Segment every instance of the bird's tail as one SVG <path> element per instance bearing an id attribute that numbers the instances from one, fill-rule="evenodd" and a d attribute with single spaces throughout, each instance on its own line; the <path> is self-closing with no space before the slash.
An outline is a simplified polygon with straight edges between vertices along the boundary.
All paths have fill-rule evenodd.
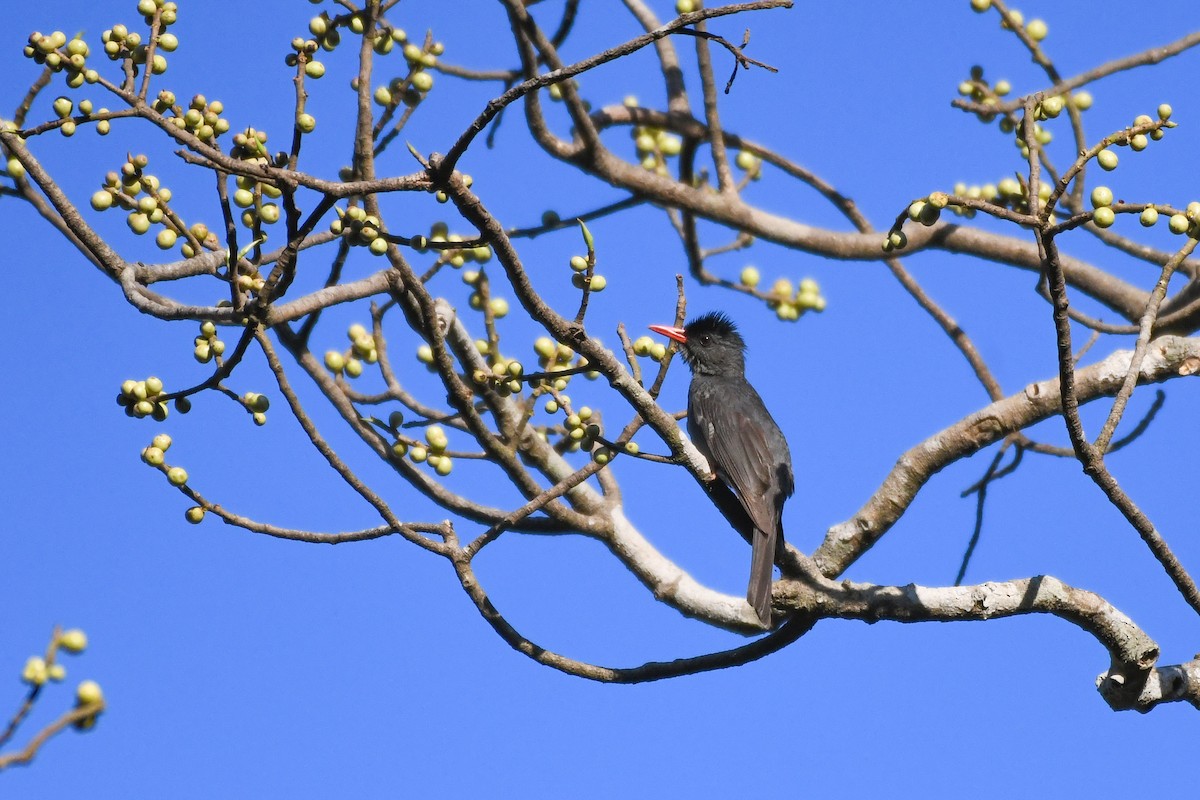
<path id="1" fill-rule="evenodd" d="M 747 601 L 753 606 L 759 617 L 766 625 L 771 623 L 771 592 L 775 554 L 777 546 L 777 530 L 766 532 L 755 528 L 752 544 L 752 562 L 749 583 L 747 591 Z"/>

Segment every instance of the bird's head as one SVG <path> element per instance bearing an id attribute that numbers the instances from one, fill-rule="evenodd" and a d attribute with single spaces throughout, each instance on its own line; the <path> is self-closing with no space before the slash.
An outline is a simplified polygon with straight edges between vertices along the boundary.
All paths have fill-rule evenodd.
<path id="1" fill-rule="evenodd" d="M 653 324 L 649 328 L 682 344 L 682 355 L 694 374 L 725 375 L 744 375 L 744 359 L 745 343 L 733 322 L 721 312 L 709 312 L 693 319 L 682 328 Z"/>

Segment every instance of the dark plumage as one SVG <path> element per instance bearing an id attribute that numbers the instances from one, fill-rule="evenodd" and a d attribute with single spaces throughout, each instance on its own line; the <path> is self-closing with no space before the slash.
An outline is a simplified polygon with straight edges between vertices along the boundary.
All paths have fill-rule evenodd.
<path id="1" fill-rule="evenodd" d="M 683 357 L 692 370 L 688 407 L 688 431 L 696 447 L 705 455 L 719 479 L 735 492 L 755 528 L 752 544 L 752 562 L 747 598 L 762 620 L 769 623 L 772 571 L 777 549 L 783 547 L 782 511 L 785 500 L 793 493 L 793 475 L 789 449 L 785 438 L 753 387 L 747 382 L 744 373 L 745 344 L 732 321 L 722 313 L 712 312 L 693 319 L 682 328 L 654 325 L 649 328 L 681 343 Z"/>

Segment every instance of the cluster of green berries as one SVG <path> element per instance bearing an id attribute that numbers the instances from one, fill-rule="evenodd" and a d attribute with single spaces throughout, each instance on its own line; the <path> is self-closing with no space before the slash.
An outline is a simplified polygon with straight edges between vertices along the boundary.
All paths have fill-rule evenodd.
<path id="1" fill-rule="evenodd" d="M 94 69 L 87 67 L 87 58 L 90 54 L 90 48 L 79 36 L 69 40 L 64 32 L 56 30 L 49 34 L 44 34 L 36 31 L 30 34 L 27 45 L 23 49 L 24 55 L 40 65 L 44 65 L 53 72 L 66 72 L 68 87 L 78 88 L 85 83 L 94 84 L 99 80 L 99 73 Z"/>
<path id="2" fill-rule="evenodd" d="M 66 667 L 57 661 L 57 655 L 60 651 L 75 654 L 83 653 L 89 643 L 85 632 L 76 628 L 57 633 L 56 638 L 51 644 L 47 657 L 31 656 L 26 662 L 21 674 L 21 680 L 30 686 L 36 688 L 44 686 L 48 681 L 61 682 L 66 678 Z M 91 680 L 84 680 L 76 687 L 76 708 L 98 706 L 103 703 L 103 694 L 98 684 Z M 94 727 L 99 711 L 74 722 L 76 729 L 85 730 Z"/>
<path id="3" fill-rule="evenodd" d="M 177 466 L 169 466 L 165 464 L 165 453 L 171 447 L 172 441 L 171 437 L 163 432 L 154 437 L 150 445 L 141 451 L 141 460 L 148 465 L 161 470 L 165 473 L 170 484 L 177 487 L 182 487 L 188 482 L 189 476 L 184 468 Z"/>
<path id="4" fill-rule="evenodd" d="M 65 667 L 54 659 L 53 655 L 59 650 L 74 654 L 82 653 L 87 648 L 87 635 L 80 629 L 71 629 L 60 632 L 51 647 L 52 657 L 48 660 L 41 656 L 32 656 L 26 661 L 21 678 L 24 683 L 34 687 L 42 686 L 49 681 L 59 682 L 65 679 L 66 675 Z"/>
<path id="5" fill-rule="evenodd" d="M 1187 206 L 1185 212 L 1172 214 L 1169 220 L 1169 228 L 1172 233 L 1179 234 L 1184 234 L 1193 239 L 1200 239 L 1200 202 L 1192 201 Z M 1142 224 L 1148 226 L 1154 223 L 1147 221 L 1147 212 L 1154 210 L 1149 208 L 1142 213 Z M 1156 222 L 1157 213 L 1153 218 Z"/>
<path id="6" fill-rule="evenodd" d="M 277 186 L 240 174 L 236 179 L 236 188 L 232 197 L 234 205 L 243 210 L 240 219 L 245 227 L 260 233 L 262 224 L 270 225 L 278 222 L 281 214 L 278 204 L 270 201 L 280 198 L 282 192 Z M 265 132 L 251 127 L 234 135 L 230 156 L 261 165 L 273 164 L 277 166 L 287 162 L 287 153 L 268 154 L 266 147 L 269 135 Z"/>
<path id="7" fill-rule="evenodd" d="M 991 202 L 997 205 L 1010 207 L 1020 212 L 1026 213 L 1030 210 L 1028 186 L 1023 182 L 1013 177 L 1006 177 L 997 182 L 995 197 L 989 198 Z M 1038 190 L 1039 200 L 1043 202 L 1049 199 L 1052 192 L 1052 186 L 1049 182 L 1041 181 Z"/>
<path id="8" fill-rule="evenodd" d="M 1141 128 L 1152 125 L 1156 126 L 1146 132 L 1139 132 L 1128 137 L 1126 141 L 1117 141 L 1118 146 L 1127 145 L 1132 151 L 1139 152 L 1145 149 L 1151 140 L 1159 142 L 1165 135 L 1165 130 L 1176 126 L 1176 123 L 1169 121 L 1174 109 L 1168 104 L 1164 103 L 1158 106 L 1157 111 L 1158 123 L 1148 115 L 1139 115 L 1133 120 L 1132 127 Z M 1112 166 L 1107 169 L 1116 168 L 1115 154 L 1113 154 Z"/>
<path id="9" fill-rule="evenodd" d="M 365 246 L 375 255 L 383 255 L 387 252 L 388 241 L 382 234 L 381 222 L 377 216 L 367 213 L 361 206 L 349 206 L 344 210 L 336 209 L 338 217 L 330 222 L 330 230 L 333 234 L 343 237 L 350 245 Z"/>
<path id="10" fill-rule="evenodd" d="M 563 421 L 564 436 L 568 451 L 573 452 L 578 450 L 589 451 L 593 450 L 596 438 L 602 434 L 602 428 L 592 409 L 587 406 L 583 406 L 574 413 L 567 413 Z M 550 399 L 546 404 L 545 411 L 552 414 L 560 410 L 569 411 L 556 401 Z M 606 448 L 597 448 L 597 450 L 604 450 L 602 463 L 606 463 L 612 454 Z"/>
<path id="11" fill-rule="evenodd" d="M 142 461 L 148 465 L 155 467 L 159 467 L 163 465 L 165 461 L 165 454 L 172 444 L 172 439 L 168 434 L 160 433 L 153 438 L 151 444 L 144 448 L 141 452 L 140 456 Z"/>
<path id="12" fill-rule="evenodd" d="M 647 335 L 643 335 L 634 340 L 632 344 L 633 353 L 640 357 L 648 357 L 656 362 L 660 362 L 665 358 L 667 351 L 667 346 Z"/>
<path id="13" fill-rule="evenodd" d="M 445 430 L 439 425 L 431 425 L 426 428 L 424 442 L 402 436 L 399 431 L 404 421 L 404 414 L 399 411 L 393 411 L 389 416 L 387 427 L 395 437 L 391 450 L 392 455 L 397 459 L 409 458 L 414 464 L 426 463 L 440 476 L 449 475 L 453 468 L 453 459 L 446 453 L 449 443 Z"/>
<path id="14" fill-rule="evenodd" d="M 1168 227 L 1171 233 L 1178 235 L 1186 235 L 1193 239 L 1200 239 L 1200 202 L 1194 201 L 1188 204 L 1184 211 L 1172 213 L 1168 221 Z M 1114 201 L 1112 190 L 1105 186 L 1096 186 L 1089 197 L 1093 208 L 1093 221 L 1098 227 L 1107 228 L 1115 222 L 1115 213 L 1111 206 Z M 1148 206 L 1139 214 L 1139 221 L 1145 227 L 1152 227 L 1158 222 L 1160 215 L 1159 210 L 1154 206 Z"/>
<path id="15" fill-rule="evenodd" d="M 1138 133 L 1124 137 L 1115 144 L 1128 146 L 1136 152 L 1146 148 L 1151 140 L 1160 140 L 1165 134 L 1165 129 L 1176 124 L 1169 121 L 1173 111 L 1170 105 L 1162 104 L 1157 108 L 1158 124 L 1147 133 Z M 1096 186 L 1091 193 L 1090 200 L 1093 208 L 1092 221 L 1097 227 L 1108 228 L 1115 222 L 1116 214 L 1111 207 L 1115 196 L 1107 186 Z M 1200 203 L 1189 203 L 1186 212 L 1172 214 L 1168 228 L 1175 234 L 1185 234 L 1198 239 L 1196 225 L 1200 217 Z M 1118 163 L 1117 154 L 1108 147 L 1099 151 L 1096 156 L 1097 163 L 1108 172 L 1115 169 Z M 1150 205 L 1141 212 L 1140 221 L 1143 226 L 1151 227 L 1157 223 L 1159 216 L 1158 209 Z M 1139 115 L 1133 121 L 1132 128 L 1144 128 L 1156 123 L 1149 115 Z"/>
<path id="16" fill-rule="evenodd" d="M 445 263 L 456 269 L 460 268 L 469 262 L 484 264 L 492 259 L 492 249 L 485 244 L 474 247 L 440 249 L 440 258 Z M 450 244 L 463 242 L 464 238 L 461 234 L 450 233 L 445 222 L 440 221 L 433 223 L 426 241 L 422 243 L 422 250 L 428 248 L 429 244 Z M 464 273 L 464 281 L 469 285 L 474 285 L 478 277 L 472 280 L 467 279 L 468 273 Z M 470 176 L 464 176 L 464 180 L 470 185 Z"/>
<path id="17" fill-rule="evenodd" d="M 378 353 L 375 339 L 363 325 L 355 323 L 348 328 L 347 333 L 351 346 L 345 351 L 330 350 L 325 353 L 324 360 L 325 366 L 335 374 L 343 374 L 351 378 L 358 378 L 363 373 L 363 362 L 374 365 L 378 360 Z"/>
<path id="18" fill-rule="evenodd" d="M 596 292 L 603 291 L 607 285 L 607 280 L 603 275 L 594 273 L 594 256 L 591 258 L 580 255 L 573 255 L 568 262 L 572 272 L 571 281 L 574 288 Z"/>
<path id="19" fill-rule="evenodd" d="M 160 0 L 140 0 L 137 7 L 148 27 L 153 25 L 156 15 L 160 24 L 153 55 L 150 59 L 150 69 L 153 74 L 163 74 L 167 69 L 167 60 L 163 54 L 175 51 L 179 45 L 178 38 L 165 29 L 177 21 L 177 3 Z M 112 61 L 130 59 L 135 65 L 145 65 L 150 54 L 148 43 L 143 42 L 141 35 L 122 24 L 116 24 L 103 32 L 101 37 L 105 54 Z"/>
<path id="20" fill-rule="evenodd" d="M 617 452 L 612 448 L 605 446 L 599 446 L 592 449 L 592 456 L 593 460 L 600 464 L 605 464 L 609 463 Z M 639 445 L 635 442 L 629 442 L 624 445 L 624 452 L 633 455 L 637 455 L 640 451 Z"/>
<path id="21" fill-rule="evenodd" d="M 244 408 L 252 414 L 254 424 L 260 426 L 265 425 L 267 420 L 266 416 L 266 412 L 269 408 L 270 404 L 269 398 L 264 394 L 253 392 L 246 392 L 241 396 L 240 401 Z"/>
<path id="22" fill-rule="evenodd" d="M 66 137 L 73 136 L 77 129 L 77 122 L 72 116 L 76 111 L 84 122 L 92 119 L 94 112 L 102 115 L 108 113 L 108 108 L 102 108 L 97 112 L 91 100 L 83 99 L 76 105 L 69 97 L 59 96 L 54 101 L 52 105 L 55 114 L 61 121 L 59 128 L 60 133 Z M 106 119 L 96 120 L 95 129 L 99 135 L 107 135 L 111 129 L 111 123 Z"/>
<path id="23" fill-rule="evenodd" d="M 677 135 L 665 130 L 649 126 L 634 126 L 631 130 L 640 164 L 646 170 L 664 176 L 668 175 L 667 159 L 678 156 L 682 148 L 682 139 Z"/>
<path id="24" fill-rule="evenodd" d="M 813 278 L 804 278 L 796 286 L 788 278 L 779 278 L 772 286 L 768 306 L 774 310 L 778 318 L 783 321 L 796 321 L 807 311 L 822 312 L 826 306 L 826 300 L 820 293 L 820 286 Z"/>
<path id="25" fill-rule="evenodd" d="M 826 307 L 826 299 L 821 295 L 819 284 L 813 278 L 805 278 L 795 285 L 788 278 L 779 278 L 774 283 L 768 295 L 768 305 L 775 311 L 778 318 L 784 321 L 795 321 L 807 311 L 823 312 Z M 761 282 L 761 273 L 755 266 L 747 266 L 742 269 L 739 278 L 740 284 L 754 290 Z"/>
<path id="26" fill-rule="evenodd" d="M 975 65 L 971 67 L 969 79 L 960 83 L 958 87 L 959 94 L 985 106 L 995 106 L 999 104 L 1001 98 L 1007 96 L 1012 90 L 1010 82 L 1003 79 L 996 81 L 994 85 L 985 80 L 982 66 Z M 1012 116 L 1001 117 L 1000 125 L 1003 132 L 1011 132 L 1015 127 Z M 979 115 L 979 119 L 986 124 L 994 121 L 996 114 L 989 112 L 984 112 Z"/>
<path id="27" fill-rule="evenodd" d="M 117 399 L 118 404 L 124 408 L 127 416 L 139 418 L 150 417 L 157 421 L 164 421 L 169 413 L 167 403 L 160 398 L 164 394 L 162 381 L 156 377 L 150 377 L 143 380 L 127 380 L 122 383 Z M 186 413 L 183 409 L 179 409 L 178 401 L 177 407 L 182 413 Z"/>
<path id="28" fill-rule="evenodd" d="M 148 26 L 153 24 L 156 12 L 162 27 L 167 27 L 176 23 L 178 11 L 177 3 L 170 0 L 139 0 L 137 7 L 138 13 L 142 14 L 144 21 Z"/>
<path id="29" fill-rule="evenodd" d="M 1009 8 L 1007 19 L 1002 16 L 1000 24 L 1005 29 L 1012 29 L 1013 25 L 1022 27 L 1031 40 L 1039 42 L 1045 39 L 1048 34 L 1048 26 L 1042 19 L 1034 19 L 1025 24 L 1023 13 L 1018 10 Z M 970 0 L 971 7 L 978 13 L 983 13 L 992 8 L 992 0 Z"/>
<path id="30" fill-rule="evenodd" d="M 341 35 L 335 22 L 324 10 L 320 15 L 310 19 L 308 26 L 309 31 L 320 48 L 327 52 L 333 51 L 340 43 Z"/>
<path id="31" fill-rule="evenodd" d="M 976 200 L 982 200 L 993 203 L 998 203 L 1000 199 L 1000 192 L 998 186 L 993 183 L 979 185 L 973 184 L 969 185 L 964 182 L 958 182 L 953 185 L 953 194 L 960 197 L 964 197 Z M 976 213 L 975 209 L 957 205 L 949 205 L 950 210 L 957 215 L 973 218 Z"/>
<path id="32" fill-rule="evenodd" d="M 21 677 L 23 682 L 31 686 L 41 686 L 50 681 L 62 681 L 66 675 L 65 667 L 59 663 L 48 664 L 42 656 L 32 656 L 27 659 Z"/>
<path id="33" fill-rule="evenodd" d="M 437 64 L 437 59 L 444 51 L 444 45 L 440 42 L 434 42 L 425 47 L 406 41 L 406 36 L 403 30 L 396 28 L 391 30 L 391 35 L 377 37 L 375 41 L 376 51 L 383 53 L 390 52 L 394 44 L 401 44 L 403 55 L 408 65 L 409 71 L 406 76 L 393 78 L 387 85 L 377 87 L 372 95 L 377 105 L 393 108 L 402 103 L 409 106 L 418 105 L 434 85 L 434 77 L 428 70 Z"/>
<path id="34" fill-rule="evenodd" d="M 949 196 L 942 192 L 934 192 L 925 198 L 916 200 L 909 205 L 906 214 L 908 219 L 925 226 L 931 226 L 937 223 L 942 209 L 946 208 L 949 202 Z M 902 219 L 889 232 L 883 243 L 882 247 L 885 252 L 902 249 L 907 245 L 907 238 L 900 226 Z"/>
<path id="35" fill-rule="evenodd" d="M 572 348 L 564 344 L 558 343 L 548 337 L 543 336 L 537 338 L 533 344 L 533 348 L 538 358 L 538 366 L 542 372 L 553 373 L 584 365 L 585 361 L 581 356 L 576 361 L 576 353 Z M 572 376 L 568 375 L 563 375 L 546 380 L 547 386 L 561 392 L 566 389 Z M 585 377 L 594 378 L 599 374 L 595 372 L 587 372 Z"/>
<path id="36" fill-rule="evenodd" d="M 303 70 L 306 77 L 314 79 L 320 79 L 325 75 L 326 69 L 323 63 L 314 58 L 315 53 L 321 46 L 317 40 L 297 37 L 291 41 L 291 49 L 294 51 L 285 57 L 285 62 L 288 66 L 295 67 L 303 64 Z"/>
<path id="37" fill-rule="evenodd" d="M 111 171 L 106 174 L 102 188 L 92 195 L 89 202 L 94 210 L 104 211 L 115 206 L 127 212 L 126 222 L 130 230 L 137 235 L 145 235 L 155 226 L 163 226 L 154 240 L 157 246 L 164 250 L 173 248 L 184 229 L 182 224 L 169 208 L 172 197 L 171 189 L 163 186 L 155 175 L 146 172 L 148 157 L 143 154 L 130 154 L 119 171 Z M 205 225 L 193 226 L 193 233 L 198 243 L 216 244 L 215 236 L 211 237 Z M 185 246 L 184 255 L 190 257 L 196 250 L 190 244 Z"/>
<path id="38" fill-rule="evenodd" d="M 463 280 L 468 286 L 477 287 L 468 297 L 469 308 L 479 311 L 484 310 L 485 296 L 481 290 L 482 286 L 483 275 L 480 271 L 470 270 L 464 272 L 462 276 Z M 507 316 L 510 310 L 510 304 L 508 300 L 502 297 L 488 297 L 487 302 L 487 311 L 495 320 Z"/>
<path id="39" fill-rule="evenodd" d="M 230 129 L 229 120 L 221 116 L 224 110 L 223 102 L 216 100 L 209 101 L 203 94 L 194 95 L 186 110 L 178 105 L 176 95 L 168 90 L 161 90 L 154 100 L 154 108 L 157 112 L 168 116 L 168 121 L 178 128 L 191 132 L 202 141 L 211 142 Z"/>
<path id="40" fill-rule="evenodd" d="M 200 334 L 194 338 L 194 358 L 201 364 L 209 363 L 214 356 L 219 359 L 225 351 L 225 342 L 218 337 L 216 324 L 207 320 L 200 324 Z"/>
<path id="41" fill-rule="evenodd" d="M 172 444 L 172 440 L 170 436 L 164 433 L 156 435 L 149 446 L 143 449 L 141 456 L 143 462 L 156 468 L 163 468 L 165 461 L 165 454 Z M 167 467 L 165 471 L 169 481 L 174 486 L 182 486 L 187 483 L 188 477 L 186 470 L 181 467 Z M 199 524 L 203 519 L 206 513 L 204 508 L 200 506 L 191 506 L 185 512 L 185 519 L 192 524 Z"/>
<path id="42" fill-rule="evenodd" d="M 397 438 L 391 447 L 394 457 L 401 459 L 407 456 L 414 464 L 426 463 L 440 476 L 448 476 L 453 468 L 453 459 L 446 453 L 449 441 L 444 429 L 439 425 L 429 425 L 425 430 L 425 443 Z M 394 412 L 390 421 L 393 428 L 398 428 L 403 419 L 399 412 Z"/>
<path id="43" fill-rule="evenodd" d="M 473 383 L 480 386 L 490 385 L 494 391 L 504 397 L 521 392 L 523 386 L 524 366 L 520 361 L 506 359 L 501 356 L 489 357 L 490 370 L 480 369 L 475 370 L 472 376 Z M 491 348 L 485 340 L 478 340 L 475 345 L 487 356 Z M 421 358 L 426 354 L 420 351 L 417 358 Z"/>

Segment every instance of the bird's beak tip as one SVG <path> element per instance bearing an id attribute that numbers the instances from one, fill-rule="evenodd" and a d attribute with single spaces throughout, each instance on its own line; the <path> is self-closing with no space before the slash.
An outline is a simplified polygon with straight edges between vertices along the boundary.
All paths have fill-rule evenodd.
<path id="1" fill-rule="evenodd" d="M 652 331 L 655 332 L 681 343 L 686 343 L 687 339 L 684 329 L 671 326 L 654 324 L 647 327 Z"/>

